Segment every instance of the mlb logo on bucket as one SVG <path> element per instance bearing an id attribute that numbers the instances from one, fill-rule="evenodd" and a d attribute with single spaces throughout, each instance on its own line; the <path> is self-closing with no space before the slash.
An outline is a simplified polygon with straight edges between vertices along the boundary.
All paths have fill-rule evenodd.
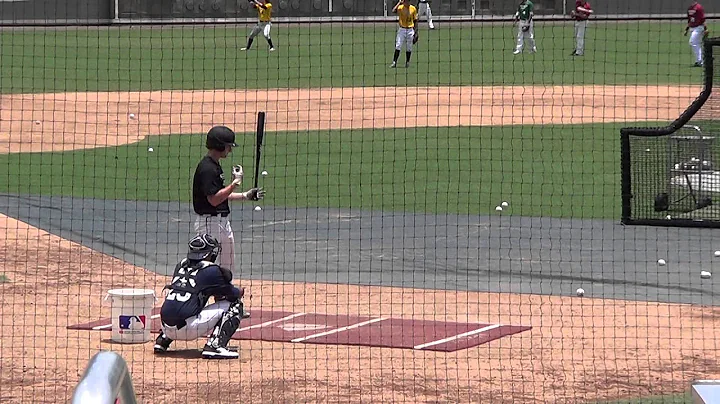
<path id="1" fill-rule="evenodd" d="M 143 332 L 146 326 L 146 315 L 119 315 L 119 333 L 126 333 L 130 334 L 139 333 Z"/>

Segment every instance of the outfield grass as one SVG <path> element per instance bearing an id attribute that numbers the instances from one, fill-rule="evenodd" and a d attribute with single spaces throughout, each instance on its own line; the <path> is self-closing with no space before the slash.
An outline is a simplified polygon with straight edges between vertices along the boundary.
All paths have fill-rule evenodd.
<path id="1" fill-rule="evenodd" d="M 600 402 L 596 404 L 693 404 L 692 396 L 689 392 L 684 394 L 656 396 L 650 396 L 642 398 Z"/>
<path id="2" fill-rule="evenodd" d="M 414 65 L 409 69 L 388 69 L 394 47 L 396 24 L 370 24 L 342 27 L 335 24 L 273 25 L 273 35 L 278 51 L 270 54 L 263 39 L 259 38 L 251 52 L 240 52 L 250 26 L 233 27 L 221 26 L 206 28 L 157 26 L 138 28 L 119 27 L 109 28 L 31 29 L 3 30 L 0 35 L 0 93 L 128 90 L 369 86 L 582 84 L 701 83 L 701 69 L 689 67 L 693 62 L 682 23 L 658 22 L 597 23 L 588 28 L 586 57 L 574 58 L 568 56 L 574 47 L 572 24 L 536 24 L 539 53 L 513 56 L 515 28 L 496 24 L 451 26 L 445 25 L 431 32 L 421 25 L 421 41 L 413 57 Z"/>
<path id="3" fill-rule="evenodd" d="M 511 203 L 508 214 L 581 218 L 619 218 L 620 201 L 619 172 L 619 125 L 568 125 L 433 128 L 267 133 L 263 154 L 263 167 L 271 174 L 260 181 L 269 191 L 265 203 L 278 206 L 349 207 L 375 210 L 470 214 L 492 212 L 503 199 Z M 0 155 L 0 167 L 6 167 L 8 175 L 0 176 L 0 192 L 63 195 L 115 199 L 189 201 L 192 172 L 204 151 L 202 135 L 152 136 L 136 144 L 80 151 Z M 223 160 L 226 171 L 231 163 L 242 163 L 251 177 L 254 135 L 239 135 L 239 145 L 231 159 Z M 153 153 L 146 151 L 150 145 L 155 149 Z"/>

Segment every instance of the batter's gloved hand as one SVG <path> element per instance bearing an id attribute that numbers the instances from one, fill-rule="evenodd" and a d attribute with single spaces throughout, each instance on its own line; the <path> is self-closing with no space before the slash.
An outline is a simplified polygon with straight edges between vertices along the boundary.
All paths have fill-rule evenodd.
<path id="1" fill-rule="evenodd" d="M 241 183 L 242 182 L 244 174 L 243 166 L 239 165 L 234 165 L 232 168 L 232 175 L 234 180 L 235 180 L 239 179 Z"/>
<path id="2" fill-rule="evenodd" d="M 244 193 L 247 200 L 257 201 L 263 199 L 265 195 L 266 191 L 265 191 L 261 188 L 252 188 Z"/>
<path id="3" fill-rule="evenodd" d="M 416 44 L 417 43 L 419 39 L 419 36 L 416 32 L 413 37 L 413 44 Z"/>

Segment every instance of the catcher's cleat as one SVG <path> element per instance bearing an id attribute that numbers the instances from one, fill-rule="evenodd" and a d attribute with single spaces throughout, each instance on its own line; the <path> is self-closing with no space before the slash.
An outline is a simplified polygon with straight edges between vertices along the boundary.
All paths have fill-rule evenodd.
<path id="1" fill-rule="evenodd" d="M 516 55 L 521 53 L 521 50 L 517 50 L 513 51 L 513 54 Z"/>
<path id="2" fill-rule="evenodd" d="M 530 53 L 535 53 L 537 52 L 537 48 L 532 48 L 530 51 Z"/>
<path id="3" fill-rule="evenodd" d="M 203 359 L 231 359 L 239 357 L 239 353 L 230 350 L 224 347 L 213 347 L 206 344 L 203 350 L 202 355 Z"/>
<path id="4" fill-rule="evenodd" d="M 396 68 L 397 64 L 396 62 L 392 62 L 392 65 L 391 63 L 390 68 Z"/>
<path id="5" fill-rule="evenodd" d="M 275 51 L 276 49 L 273 47 L 272 47 L 268 50 L 271 52 Z"/>
<path id="6" fill-rule="evenodd" d="M 701 67 L 704 65 L 700 62 L 696 62 L 695 64 L 694 62 L 694 67 Z"/>
<path id="7" fill-rule="evenodd" d="M 165 335 L 162 331 L 159 336 L 157 338 L 154 347 L 154 352 L 160 354 L 167 352 L 173 340 L 165 336 Z"/>

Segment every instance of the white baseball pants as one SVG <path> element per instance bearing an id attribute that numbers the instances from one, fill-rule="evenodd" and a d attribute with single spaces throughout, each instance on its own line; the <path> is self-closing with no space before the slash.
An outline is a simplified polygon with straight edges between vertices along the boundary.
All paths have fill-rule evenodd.
<path id="1" fill-rule="evenodd" d="M 270 38 L 270 34 L 271 22 L 258 22 L 251 32 L 249 37 L 254 38 L 261 33 L 262 33 L 265 38 L 268 39 Z"/>
<path id="2" fill-rule="evenodd" d="M 584 55 L 585 36 L 587 25 L 587 20 L 582 21 L 575 21 L 575 32 L 576 46 L 575 50 L 576 54 L 580 55 Z"/>
<path id="3" fill-rule="evenodd" d="M 231 304 L 230 302 L 223 300 L 207 306 L 196 316 L 186 319 L 186 325 L 182 328 L 178 330 L 176 326 L 169 326 L 162 324 L 163 333 L 169 338 L 173 340 L 190 341 L 208 337 L 223 315 L 229 308 Z"/>
<path id="4" fill-rule="evenodd" d="M 689 44 L 693 52 L 695 58 L 695 62 L 701 64 L 703 63 L 703 48 L 702 50 L 703 38 L 705 29 L 704 26 L 697 26 L 699 27 L 690 28 L 690 33 Z"/>
<path id="5" fill-rule="evenodd" d="M 524 42 L 527 40 L 530 47 L 531 51 L 536 51 L 536 45 L 534 37 L 534 25 L 532 21 L 520 20 L 518 26 L 516 49 L 517 52 L 521 52 L 524 46 Z M 523 27 L 528 27 L 528 31 L 523 31 Z"/>
<path id="6" fill-rule="evenodd" d="M 418 6 L 418 17 L 426 16 L 427 17 L 428 25 L 430 29 L 434 29 L 434 25 L 432 19 L 432 14 L 431 9 L 429 3 L 425 2 L 420 2 Z"/>
<path id="7" fill-rule="evenodd" d="M 403 44 L 405 44 L 407 52 L 412 52 L 413 48 L 413 42 L 414 30 L 411 28 L 404 28 L 400 27 L 397 32 L 396 39 L 395 49 L 399 51 L 402 49 Z"/>
<path id="8" fill-rule="evenodd" d="M 234 265 L 234 257 L 235 253 L 234 242 L 234 237 L 230 222 L 228 217 L 196 215 L 194 228 L 197 234 L 208 234 L 217 239 L 220 244 L 222 249 L 220 254 L 216 263 L 221 266 L 232 271 L 235 270 Z"/>

